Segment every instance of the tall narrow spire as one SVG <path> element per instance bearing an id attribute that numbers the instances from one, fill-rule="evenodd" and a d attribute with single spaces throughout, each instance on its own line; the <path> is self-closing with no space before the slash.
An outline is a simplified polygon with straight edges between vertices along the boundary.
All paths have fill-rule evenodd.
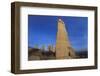
<path id="1" fill-rule="evenodd" d="M 65 24 L 61 19 L 58 19 L 58 29 L 57 33 L 56 46 L 56 57 L 57 59 L 70 58 L 75 57 L 75 54 L 70 44 L 68 37 L 68 32 L 66 31 Z"/>

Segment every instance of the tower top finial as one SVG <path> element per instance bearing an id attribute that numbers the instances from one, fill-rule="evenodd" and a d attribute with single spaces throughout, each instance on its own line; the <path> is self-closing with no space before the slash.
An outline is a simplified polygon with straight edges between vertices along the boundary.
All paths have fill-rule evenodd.
<path id="1" fill-rule="evenodd" d="M 59 17 L 59 21 L 63 21 L 60 19 Z"/>
<path id="2" fill-rule="evenodd" d="M 60 22 L 64 24 L 63 20 L 60 18 L 59 17 L 58 22 Z"/>

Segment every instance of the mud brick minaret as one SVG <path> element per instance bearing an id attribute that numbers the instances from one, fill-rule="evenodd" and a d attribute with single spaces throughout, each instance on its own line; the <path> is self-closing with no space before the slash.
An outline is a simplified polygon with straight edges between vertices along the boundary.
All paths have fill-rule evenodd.
<path id="1" fill-rule="evenodd" d="M 58 29 L 57 33 L 56 46 L 56 59 L 64 59 L 75 58 L 76 56 L 74 50 L 71 46 L 68 38 L 68 32 L 66 31 L 65 24 L 60 18 L 58 21 Z"/>

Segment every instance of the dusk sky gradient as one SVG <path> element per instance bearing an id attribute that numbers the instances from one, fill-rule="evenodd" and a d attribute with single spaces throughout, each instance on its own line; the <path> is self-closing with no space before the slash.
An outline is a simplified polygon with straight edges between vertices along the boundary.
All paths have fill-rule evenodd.
<path id="1" fill-rule="evenodd" d="M 46 48 L 46 50 L 48 45 L 52 45 L 55 46 L 56 42 L 57 26 L 58 22 L 57 24 L 59 18 L 63 20 L 65 24 L 66 30 L 67 30 L 69 39 L 72 46 L 75 50 L 86 49 L 87 49 L 88 45 L 88 41 L 87 43 L 88 37 L 88 18 L 86 17 L 82 17 L 66 16 L 47 16 L 39 15 L 41 16 L 37 15 L 28 15 L 28 46 L 31 47 L 35 47 L 33 46 L 38 45 L 40 49 L 44 44 Z"/>

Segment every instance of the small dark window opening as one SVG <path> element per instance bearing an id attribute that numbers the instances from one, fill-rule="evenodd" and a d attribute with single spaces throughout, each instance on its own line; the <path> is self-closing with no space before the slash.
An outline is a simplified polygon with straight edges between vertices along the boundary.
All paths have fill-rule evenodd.
<path id="1" fill-rule="evenodd" d="M 70 56 L 70 51 L 68 55 Z"/>

